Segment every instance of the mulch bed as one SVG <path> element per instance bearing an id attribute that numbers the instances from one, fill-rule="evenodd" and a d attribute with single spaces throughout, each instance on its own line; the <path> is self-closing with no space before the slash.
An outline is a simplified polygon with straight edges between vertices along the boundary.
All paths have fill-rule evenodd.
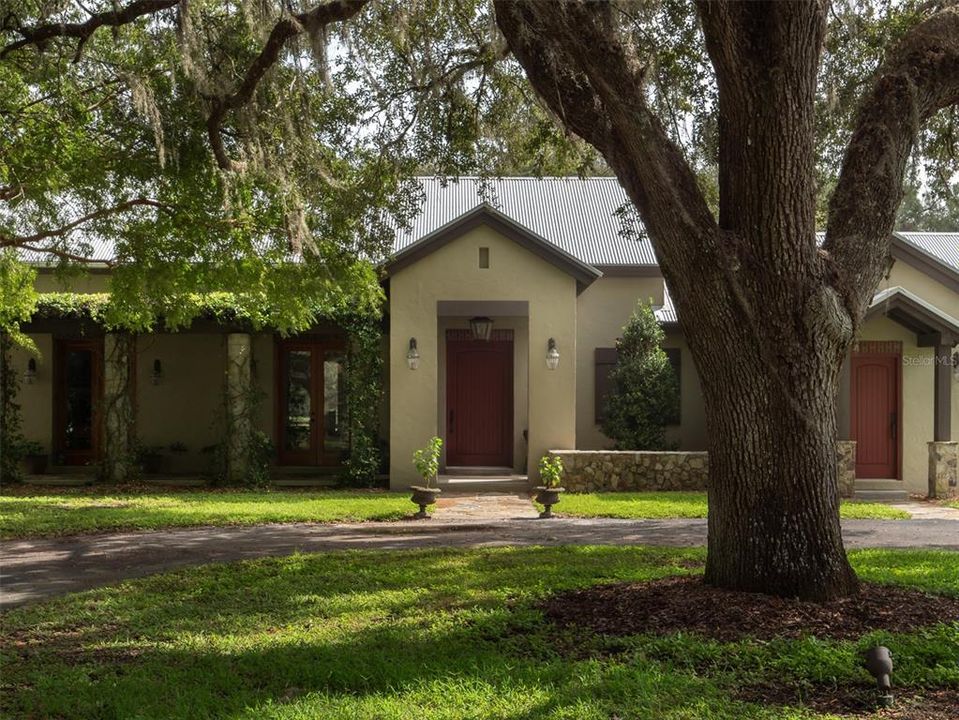
<path id="1" fill-rule="evenodd" d="M 959 598 L 938 596 L 903 587 L 863 583 L 861 593 L 854 597 L 821 603 L 716 589 L 705 585 L 700 577 L 673 577 L 644 583 L 613 583 L 554 594 L 542 604 L 545 616 L 560 626 L 575 626 L 609 636 L 687 632 L 726 642 L 747 638 L 765 640 L 814 636 L 818 638 L 855 639 L 870 631 L 908 632 L 918 628 L 959 619 Z"/>
<path id="2" fill-rule="evenodd" d="M 843 686 L 816 686 L 804 688 L 800 693 L 786 685 L 750 685 L 736 694 L 738 700 L 765 705 L 804 706 L 818 713 L 854 718 L 869 717 L 878 720 L 956 720 L 959 716 L 959 691 L 952 689 L 893 689 L 895 701 L 891 708 L 877 709 L 877 694 L 873 687 Z"/>

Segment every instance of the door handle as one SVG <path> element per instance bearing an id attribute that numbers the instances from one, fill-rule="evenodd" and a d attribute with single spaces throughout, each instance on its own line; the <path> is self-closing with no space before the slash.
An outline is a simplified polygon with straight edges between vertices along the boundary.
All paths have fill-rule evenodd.
<path id="1" fill-rule="evenodd" d="M 449 428 L 449 432 L 453 433 L 454 427 L 454 412 L 451 408 L 449 411 L 449 418 L 448 422 Z"/>

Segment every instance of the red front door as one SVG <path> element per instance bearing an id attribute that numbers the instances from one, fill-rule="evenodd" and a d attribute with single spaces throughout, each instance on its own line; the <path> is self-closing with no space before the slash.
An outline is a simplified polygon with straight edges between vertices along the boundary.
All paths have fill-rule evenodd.
<path id="1" fill-rule="evenodd" d="M 511 467 L 513 463 L 513 344 L 511 331 L 495 331 L 489 341 L 473 340 L 467 331 L 450 330 L 447 334 L 447 466 L 460 466 Z"/>
<path id="2" fill-rule="evenodd" d="M 853 352 L 851 360 L 851 421 L 852 439 L 857 441 L 856 452 L 856 475 L 860 478 L 899 478 L 899 443 L 901 416 L 900 405 L 900 354 L 889 353 Z"/>

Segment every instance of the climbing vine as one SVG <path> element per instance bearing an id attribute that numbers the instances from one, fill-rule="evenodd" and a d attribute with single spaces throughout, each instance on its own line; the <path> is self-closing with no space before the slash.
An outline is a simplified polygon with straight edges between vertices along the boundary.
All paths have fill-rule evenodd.
<path id="1" fill-rule="evenodd" d="M 381 347 L 382 334 L 378 317 L 361 316 L 339 318 L 339 323 L 347 332 L 351 341 L 347 362 L 347 419 L 351 449 L 344 480 L 351 485 L 368 485 L 374 482 L 382 461 L 378 440 L 379 412 L 383 395 L 382 382 L 383 361 Z"/>
<path id="2" fill-rule="evenodd" d="M 21 476 L 20 460 L 22 455 L 23 439 L 21 428 L 22 422 L 20 407 L 16 400 L 19 389 L 20 380 L 11 363 L 12 339 L 6 332 L 0 332 L 0 478 L 4 483 L 18 481 Z"/>

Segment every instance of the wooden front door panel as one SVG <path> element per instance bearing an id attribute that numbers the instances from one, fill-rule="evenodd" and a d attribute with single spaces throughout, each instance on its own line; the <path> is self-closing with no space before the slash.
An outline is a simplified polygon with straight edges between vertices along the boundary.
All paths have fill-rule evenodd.
<path id="1" fill-rule="evenodd" d="M 344 461 L 350 449 L 346 423 L 345 353 L 343 342 L 324 339 L 298 339 L 277 342 L 277 431 L 278 459 L 281 465 L 338 465 Z"/>
<path id="2" fill-rule="evenodd" d="M 451 331 L 447 337 L 447 466 L 500 467 L 511 467 L 513 463 L 513 346 L 511 334 L 498 333 L 489 341 L 462 339 L 459 331 Z"/>
<path id="3" fill-rule="evenodd" d="M 103 361 L 102 342 L 98 340 L 57 340 L 55 349 L 54 370 L 54 446 L 58 461 L 66 465 L 85 465 L 97 462 L 100 456 L 103 373 Z"/>
<path id="4" fill-rule="evenodd" d="M 856 476 L 862 478 L 899 478 L 899 441 L 901 417 L 899 372 L 900 356 L 891 354 L 864 354 L 854 353 L 851 360 L 852 412 L 852 439 L 856 440 Z"/>

